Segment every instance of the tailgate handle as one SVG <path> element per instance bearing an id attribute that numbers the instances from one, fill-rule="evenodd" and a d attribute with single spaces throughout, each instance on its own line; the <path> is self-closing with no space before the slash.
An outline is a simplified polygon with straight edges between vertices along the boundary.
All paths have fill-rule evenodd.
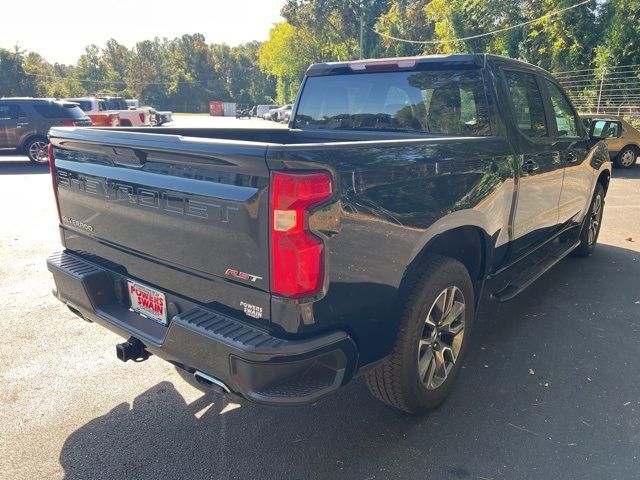
<path id="1" fill-rule="evenodd" d="M 130 166 L 142 166 L 146 161 L 146 153 L 139 150 L 128 148 L 113 147 L 114 161 L 115 163 Z"/>

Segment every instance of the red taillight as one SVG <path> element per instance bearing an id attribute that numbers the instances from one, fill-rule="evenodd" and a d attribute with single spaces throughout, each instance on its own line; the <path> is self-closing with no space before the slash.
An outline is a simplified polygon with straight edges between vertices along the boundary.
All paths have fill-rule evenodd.
<path id="1" fill-rule="evenodd" d="M 71 127 L 75 126 L 75 122 L 72 120 L 63 120 L 62 122 L 63 126 L 71 126 Z"/>
<path id="2" fill-rule="evenodd" d="M 322 287 L 324 271 L 324 245 L 323 240 L 309 231 L 308 218 L 310 208 L 330 198 L 332 193 L 331 176 L 326 173 L 291 173 L 273 172 L 271 178 L 270 228 L 271 232 L 271 290 L 274 294 L 287 297 L 298 297 L 315 293 Z"/>
<path id="3" fill-rule="evenodd" d="M 62 218 L 60 208 L 56 176 L 55 164 L 55 160 L 53 152 L 53 147 L 51 143 L 48 146 L 48 155 L 50 171 L 51 178 L 54 195 L 59 219 L 60 222 L 62 222 Z"/>
<path id="4" fill-rule="evenodd" d="M 143 113 L 139 113 L 139 117 L 141 122 L 144 123 L 145 123 L 145 114 Z"/>

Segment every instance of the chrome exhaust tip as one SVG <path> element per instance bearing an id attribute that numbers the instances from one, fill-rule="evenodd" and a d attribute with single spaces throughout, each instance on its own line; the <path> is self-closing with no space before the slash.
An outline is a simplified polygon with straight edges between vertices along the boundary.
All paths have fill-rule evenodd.
<path id="1" fill-rule="evenodd" d="M 231 393 L 230 389 L 225 383 L 218 379 L 212 376 L 198 370 L 194 371 L 194 377 L 199 384 L 207 386 L 225 393 Z"/>

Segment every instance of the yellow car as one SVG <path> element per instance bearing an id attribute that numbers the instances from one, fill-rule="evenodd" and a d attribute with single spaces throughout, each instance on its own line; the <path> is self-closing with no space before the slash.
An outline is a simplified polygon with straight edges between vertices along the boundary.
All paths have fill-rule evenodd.
<path id="1" fill-rule="evenodd" d="M 610 156 L 615 166 L 619 168 L 629 168 L 634 166 L 640 153 L 640 132 L 620 116 L 601 114 L 579 114 L 586 128 L 588 128 L 592 121 L 598 121 L 598 123 L 594 128 L 594 133 L 602 132 L 602 137 L 606 137 L 606 141 Z M 616 122 L 620 122 L 622 126 L 621 132 Z"/>

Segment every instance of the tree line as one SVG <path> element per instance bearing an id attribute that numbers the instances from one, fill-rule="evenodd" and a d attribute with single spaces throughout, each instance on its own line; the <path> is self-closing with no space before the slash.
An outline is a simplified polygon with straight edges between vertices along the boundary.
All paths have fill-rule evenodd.
<path id="1" fill-rule="evenodd" d="M 141 99 L 142 103 L 176 111 L 201 112 L 207 110 L 209 100 L 233 101 L 244 104 L 287 103 L 293 100 L 304 72 L 311 62 L 461 52 L 488 52 L 521 59 L 555 72 L 589 69 L 594 72 L 615 66 L 640 65 L 640 0 L 591 0 L 579 7 L 529 23 L 547 13 L 557 11 L 576 4 L 579 0 L 287 0 L 281 11 L 284 21 L 273 25 L 268 40 L 231 47 L 224 44 L 207 44 L 204 35 L 197 34 L 171 39 L 157 38 L 140 42 L 130 49 L 111 38 L 104 46 L 90 45 L 74 65 L 51 64 L 36 52 L 26 52 L 17 47 L 12 50 L 0 49 L 0 96 L 20 95 L 61 97 L 110 92 Z M 466 40 L 456 40 L 504 29 L 503 33 Z M 413 43 L 396 39 L 420 41 L 427 40 L 439 43 Z M 516 29 L 508 27 L 528 23 Z"/>
<path id="2" fill-rule="evenodd" d="M 181 112 L 207 112 L 209 100 L 233 101 L 244 104 L 272 103 L 275 95 L 275 78 L 262 72 L 258 64 L 258 52 L 262 42 L 251 42 L 235 47 L 230 47 L 224 44 L 207 44 L 204 35 L 194 34 L 172 39 L 157 38 L 140 42 L 130 49 L 113 39 L 107 41 L 104 47 L 93 45 L 88 46 L 75 65 L 50 64 L 39 53 L 22 51 L 18 46 L 12 51 L 0 48 L 0 96 L 28 96 L 64 98 L 101 93 L 112 93 L 140 99 L 143 104 Z"/>

